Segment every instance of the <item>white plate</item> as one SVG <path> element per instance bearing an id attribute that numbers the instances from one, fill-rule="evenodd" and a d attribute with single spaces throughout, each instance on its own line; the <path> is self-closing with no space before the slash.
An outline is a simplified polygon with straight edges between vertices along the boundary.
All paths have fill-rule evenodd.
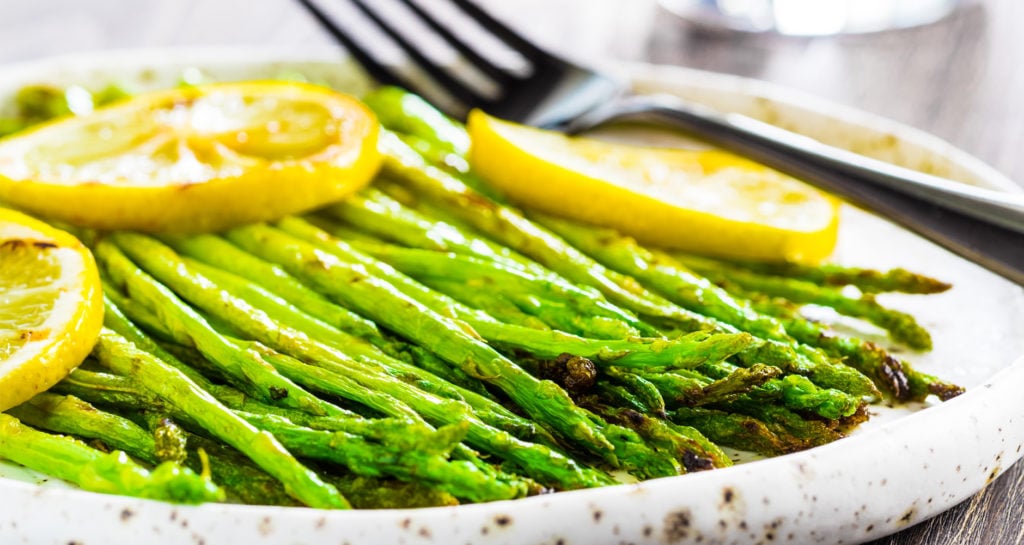
<path id="1" fill-rule="evenodd" d="M 0 468 L 0 514 L 0 542 L 104 544 L 261 544 L 504 543 L 555 544 L 636 543 L 857 542 L 880 537 L 935 515 L 975 493 L 1020 457 L 1024 438 L 1024 361 L 1024 297 L 1020 289 L 884 222 L 848 208 L 845 214 L 837 260 L 881 268 L 902 265 L 952 281 L 956 287 L 942 296 L 891 298 L 887 302 L 915 313 L 936 337 L 933 353 L 909 357 L 920 369 L 968 386 L 969 392 L 947 403 L 896 411 L 876 407 L 878 415 L 851 437 L 809 451 L 708 472 L 599 489 L 559 493 L 509 502 L 416 510 L 344 512 L 229 505 L 181 506 L 71 490 L 9 465 Z M 896 124 L 763 83 L 676 68 L 632 65 L 612 67 L 646 90 L 671 92 L 721 108 L 743 112 L 843 147 L 969 183 L 1010 190 L 1015 187 L 1001 175 L 937 139 Z M 320 53 L 299 59 L 252 51 L 204 50 L 114 52 L 34 62 L 0 69 L 0 104 L 22 85 L 40 82 L 97 87 L 113 80 L 143 87 L 172 86 L 186 67 L 196 67 L 219 80 L 271 77 L 290 69 L 359 93 L 366 83 L 337 62 L 337 52 Z"/>

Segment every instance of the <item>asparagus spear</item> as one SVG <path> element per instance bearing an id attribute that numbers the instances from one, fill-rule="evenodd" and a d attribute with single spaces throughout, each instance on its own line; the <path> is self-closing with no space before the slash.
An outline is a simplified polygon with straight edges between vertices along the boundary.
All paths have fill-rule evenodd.
<path id="1" fill-rule="evenodd" d="M 806 418 L 795 412 L 781 406 L 770 404 L 748 397 L 742 397 L 727 403 L 709 406 L 709 408 L 721 408 L 733 413 L 745 414 L 756 418 L 764 424 L 779 437 L 786 441 L 790 450 L 801 450 L 833 442 L 844 436 L 837 430 L 834 422 L 811 418 Z"/>
<path id="2" fill-rule="evenodd" d="M 155 456 L 162 461 L 174 461 L 180 463 L 186 462 L 187 456 L 187 439 L 186 432 L 173 420 L 165 416 L 151 415 L 149 419 L 153 438 Z"/>
<path id="3" fill-rule="evenodd" d="M 8 414 L 33 427 L 53 432 L 100 440 L 114 449 L 119 450 L 147 463 L 155 465 L 162 461 L 156 454 L 155 441 L 152 435 L 132 421 L 100 410 L 88 403 L 76 397 L 43 392 L 21 405 L 9 410 Z"/>
<path id="4" fill-rule="evenodd" d="M 741 395 L 748 393 L 782 373 L 777 367 L 756 364 L 748 368 L 738 368 L 724 377 L 714 380 L 697 374 L 678 372 L 656 373 L 642 373 L 642 377 L 654 385 L 664 395 L 671 406 L 700 406 L 732 400 Z"/>
<path id="5" fill-rule="evenodd" d="M 964 392 L 963 388 L 914 369 L 910 364 L 897 358 L 876 344 L 856 338 L 839 335 L 823 325 L 801 317 L 792 304 L 779 299 L 753 295 L 751 299 L 758 310 L 778 317 L 791 335 L 802 342 L 816 346 L 836 357 L 844 358 L 844 362 L 871 377 L 884 388 L 886 392 L 898 401 L 923 401 L 928 395 L 933 394 L 946 401 Z"/>
<path id="6" fill-rule="evenodd" d="M 604 417 L 630 427 L 661 451 L 669 453 L 679 461 L 687 472 L 691 472 L 721 467 L 731 466 L 732 462 L 722 450 L 708 440 L 697 429 L 673 425 L 658 418 L 654 418 L 629 409 L 604 406 L 597 411 Z"/>
<path id="7" fill-rule="evenodd" d="M 272 433 L 290 451 L 300 456 L 331 461 L 344 465 L 357 474 L 372 476 L 392 475 L 411 480 L 421 479 L 432 487 L 450 491 L 457 496 L 477 501 L 487 501 L 522 496 L 530 484 L 522 479 L 483 473 L 470 461 L 447 462 L 442 456 L 459 447 L 458 443 L 471 425 L 470 421 L 456 421 L 436 432 L 415 420 L 397 418 L 368 420 L 358 417 L 319 417 L 296 411 L 249 402 L 233 408 L 233 412 L 258 428 Z M 80 394 L 97 403 L 114 406 L 126 411 L 144 411 L 150 408 L 138 401 L 146 396 L 136 381 L 107 375 L 93 376 L 87 386 L 77 389 Z M 109 397 L 110 381 L 122 392 L 131 392 L 139 395 Z M 169 414 L 184 421 L 192 421 L 191 417 L 179 409 L 171 408 Z"/>
<path id="8" fill-rule="evenodd" d="M 195 235 L 191 236 L 165 236 L 164 241 L 181 253 L 210 265 L 239 276 L 272 291 L 280 297 L 311 315 L 339 329 L 374 342 L 384 342 L 377 325 L 350 310 L 333 303 L 308 287 L 279 267 L 262 260 L 221 238 L 211 235 Z"/>
<path id="9" fill-rule="evenodd" d="M 188 434 L 188 442 L 196 448 L 189 450 L 189 464 L 199 465 L 198 448 L 207 453 L 210 471 L 214 479 L 228 492 L 228 500 L 257 505 L 297 506 L 301 505 L 288 495 L 281 483 L 264 472 L 247 458 L 231 448 L 197 435 Z M 336 469 L 330 473 L 325 473 L 323 478 L 344 494 L 357 509 L 409 508 L 458 505 L 458 500 L 446 492 L 433 488 L 422 483 L 338 473 Z"/>
<path id="10" fill-rule="evenodd" d="M 484 378 L 504 391 L 528 413 L 577 441 L 584 447 L 614 460 L 609 444 L 563 392 L 553 383 L 538 381 L 465 330 L 458 323 L 437 313 L 421 303 L 400 293 L 382 279 L 372 276 L 361 266 L 352 266 L 306 243 L 264 227 L 251 227 L 232 231 L 228 237 L 246 249 L 271 260 L 280 262 L 294 273 L 309 280 L 326 293 L 372 316 L 389 327 L 427 347 L 473 376 Z"/>
<path id="11" fill-rule="evenodd" d="M 246 454 L 263 469 L 283 482 L 292 495 L 310 507 L 335 508 L 351 507 L 340 493 L 294 459 L 282 445 L 270 434 L 260 431 L 237 416 L 180 372 L 152 355 L 139 349 L 119 335 L 105 328 L 101 333 L 95 352 L 100 363 L 118 373 L 132 376 L 142 385 L 192 417 L 210 433 Z"/>
<path id="12" fill-rule="evenodd" d="M 445 371 L 445 378 L 458 381 L 460 386 L 481 392 L 478 385 L 469 381 L 461 372 L 445 365 L 443 369 L 437 365 L 437 360 L 431 354 L 411 348 L 401 341 L 385 338 L 374 323 L 328 300 L 303 284 L 279 267 L 263 261 L 220 238 L 207 235 L 188 237 L 167 237 L 167 241 L 180 252 L 203 262 L 251 281 L 254 286 L 267 289 L 305 313 L 352 335 L 366 339 L 392 356 L 401 357 L 406 353 L 421 367 L 428 364 L 435 375 Z"/>
<path id="13" fill-rule="evenodd" d="M 341 431 L 314 430 L 295 425 L 280 417 L 248 414 L 244 417 L 258 427 L 271 432 L 300 456 L 343 464 L 355 473 L 372 476 L 394 475 L 400 478 L 428 483 L 461 498 L 477 501 L 490 501 L 520 497 L 527 492 L 522 482 L 508 482 L 490 478 L 468 462 L 447 460 L 446 456 L 465 437 L 469 427 L 467 423 L 449 425 L 435 430 L 421 425 L 418 429 L 409 422 L 392 423 L 385 421 L 373 423 L 378 434 L 374 443 L 369 443 L 364 436 L 354 435 Z M 344 443 L 345 449 L 336 448 L 339 443 Z"/>
<path id="14" fill-rule="evenodd" d="M 917 350 L 929 350 L 932 345 L 930 334 L 910 315 L 884 307 L 878 303 L 871 294 L 866 294 L 858 299 L 847 297 L 840 290 L 801 280 L 763 275 L 738 268 L 719 261 L 691 256 L 682 256 L 681 261 L 717 283 L 733 283 L 746 290 L 771 296 L 782 297 L 801 304 L 815 304 L 832 307 L 841 314 L 864 319 L 887 330 L 892 339 Z"/>
<path id="15" fill-rule="evenodd" d="M 799 450 L 797 446 L 791 444 L 778 436 L 762 422 L 750 416 L 702 407 L 681 407 L 669 413 L 672 423 L 694 427 L 716 444 L 769 456 L 773 456 Z"/>
<path id="16" fill-rule="evenodd" d="M 194 345 L 227 375 L 246 388 L 252 387 L 266 401 L 322 415 L 333 411 L 330 405 L 304 391 L 292 382 L 276 373 L 256 356 L 237 351 L 228 343 L 195 311 L 183 303 L 169 290 L 138 269 L 121 251 L 107 241 L 102 241 L 92 250 L 107 273 L 131 295 L 133 300 L 157 316 L 164 329 L 183 344 Z"/>
<path id="17" fill-rule="evenodd" d="M 374 90 L 363 97 L 364 103 L 373 110 L 382 124 L 396 131 L 414 135 L 435 142 L 448 148 L 453 154 L 464 155 L 468 152 L 470 143 L 469 137 L 462 125 L 446 116 L 423 98 L 397 87 L 385 86 Z"/>
<path id="18" fill-rule="evenodd" d="M 523 271 L 503 267 L 492 261 L 457 254 L 405 248 L 359 241 L 351 243 L 353 247 L 387 263 L 401 272 L 421 281 L 442 280 L 476 284 L 505 297 L 521 302 L 521 309 L 549 319 L 560 325 L 565 324 L 572 328 L 563 330 L 577 332 L 581 335 L 601 339 L 618 339 L 642 336 L 641 332 L 635 327 L 640 322 L 634 317 L 626 315 L 600 298 L 595 299 L 590 291 L 580 289 L 550 275 L 542 276 Z M 282 222 L 283 230 L 295 233 Z M 553 311 L 545 313 L 546 308 Z"/>
<path id="19" fill-rule="evenodd" d="M 659 336 L 659 332 L 630 313 L 610 303 L 593 288 L 576 285 L 539 265 L 511 252 L 493 248 L 479 238 L 464 237 L 450 243 L 457 251 L 441 250 L 448 254 L 431 253 L 412 248 L 402 248 L 363 238 L 350 242 L 355 248 L 387 262 L 399 270 L 411 276 L 419 276 L 467 281 L 483 280 L 495 283 L 507 296 L 528 294 L 538 297 L 555 300 L 564 300 L 581 313 L 598 318 L 607 324 L 595 328 L 604 339 L 628 336 Z M 295 218 L 287 218 L 279 223 L 279 227 L 297 237 L 309 240 L 323 239 L 324 231 Z M 348 233 L 345 229 L 327 224 L 324 229 L 338 233 Z M 381 220 L 392 224 L 387 215 Z M 425 248 L 436 252 L 437 248 Z"/>
<path id="20" fill-rule="evenodd" d="M 370 187 L 326 209 L 326 215 L 343 221 L 375 236 L 410 247 L 440 251 L 454 251 L 498 261 L 515 268 L 542 273 L 548 270 L 506 247 L 468 233 L 457 224 L 430 218 L 411 209 L 374 187 Z"/>
<path id="21" fill-rule="evenodd" d="M 759 314 L 742 300 L 736 299 L 704 278 L 700 277 L 665 255 L 652 252 L 636 243 L 633 239 L 623 236 L 611 229 L 583 225 L 546 215 L 535 214 L 531 217 L 588 255 L 614 270 L 633 277 L 670 300 L 688 309 L 717 319 L 763 338 L 784 341 L 790 341 L 782 325 L 770 317 Z"/>
<path id="22" fill-rule="evenodd" d="M 208 453 L 211 474 L 227 490 L 229 499 L 248 504 L 292 506 L 301 505 L 288 495 L 281 483 L 261 470 L 249 460 L 233 449 L 196 435 L 189 435 L 189 442 Z M 333 485 L 347 497 L 356 509 L 409 508 L 458 505 L 458 500 L 446 492 L 418 483 L 332 472 L 324 474 L 324 479 Z M 200 463 L 195 449 L 190 451 L 189 463 Z"/>
<path id="23" fill-rule="evenodd" d="M 824 286 L 854 286 L 864 293 L 897 292 L 916 294 L 930 294 L 943 292 L 951 288 L 951 284 L 901 268 L 884 271 L 839 265 L 830 263 L 814 265 L 809 265 L 792 262 L 778 263 L 736 262 L 737 267 L 761 274 L 784 277 L 811 282 Z"/>
<path id="24" fill-rule="evenodd" d="M 237 243 L 250 245 L 246 249 L 257 251 L 259 239 L 274 240 L 281 244 L 296 244 L 306 252 L 327 251 L 331 255 L 362 267 L 375 276 L 386 280 L 401 293 L 441 313 L 454 313 L 455 317 L 466 322 L 483 338 L 492 342 L 528 351 L 541 358 L 553 358 L 564 352 L 603 361 L 612 361 L 621 366 L 682 366 L 697 365 L 709 361 L 718 361 L 757 344 L 751 336 L 742 333 L 712 336 L 703 332 L 671 341 L 657 338 L 643 338 L 619 340 L 589 339 L 557 331 L 544 331 L 501 323 L 484 313 L 467 307 L 416 282 L 386 265 L 360 253 L 344 242 L 297 220 L 282 222 L 289 230 L 287 235 L 263 226 L 254 226 L 238 229 L 229 234 Z M 300 235 L 305 244 L 298 241 L 295 235 Z"/>
<path id="25" fill-rule="evenodd" d="M 114 239 L 132 250 L 133 257 L 141 258 L 152 270 L 200 303 L 211 303 L 205 306 L 231 324 L 283 349 L 302 354 L 317 362 L 323 369 L 311 366 L 269 351 L 253 343 L 233 347 L 238 351 L 260 354 L 283 375 L 308 387 L 357 400 L 387 414 L 397 414 L 416 419 L 419 411 L 436 422 L 450 423 L 466 420 L 472 424 L 470 441 L 497 454 L 515 459 L 525 468 L 538 475 L 539 480 L 567 488 L 594 486 L 603 482 L 602 477 L 583 470 L 570 460 L 543 446 L 519 441 L 485 424 L 474 416 L 470 408 L 456 400 L 443 400 L 365 365 L 361 365 L 335 350 L 310 340 L 307 336 L 298 331 L 273 321 L 263 312 L 219 289 L 207 279 L 193 276 L 184 264 L 173 260 L 173 252 L 150 239 L 135 235 L 119 234 Z"/>
<path id="26" fill-rule="evenodd" d="M 539 433 L 533 423 L 516 415 L 499 404 L 477 393 L 449 383 L 427 371 L 391 357 L 359 338 L 347 334 L 304 313 L 259 287 L 227 273 L 186 260 L 185 264 L 215 282 L 219 288 L 254 308 L 260 309 L 278 323 L 285 324 L 305 332 L 308 336 L 356 358 L 379 366 L 389 374 L 436 395 L 464 401 L 486 414 L 498 417 L 503 425 L 508 425 L 517 432 L 534 436 Z"/>
<path id="27" fill-rule="evenodd" d="M 208 479 L 168 461 L 149 471 L 130 460 L 123 451 L 103 453 L 69 437 L 52 435 L 27 427 L 16 418 L 7 414 L 0 414 L 0 457 L 75 484 L 86 490 L 182 503 L 198 503 L 223 500 L 224 492 Z"/>
<path id="28" fill-rule="evenodd" d="M 489 285 L 485 283 L 468 283 L 438 279 L 418 279 L 426 286 L 453 299 L 470 308 L 480 310 L 503 323 L 529 328 L 543 330 L 551 330 L 553 322 L 525 312 L 517 305 L 501 294 L 488 291 Z M 580 334 L 570 326 L 566 327 L 557 328 L 571 333 Z M 566 324 L 557 324 L 564 327 Z"/>
<path id="29" fill-rule="evenodd" d="M 826 418 L 835 418 L 852 413 L 858 405 L 857 401 L 841 391 L 830 389 L 821 392 L 807 384 L 803 384 L 796 396 L 783 398 L 800 410 L 812 408 Z M 845 379 L 840 384 L 851 388 L 855 395 L 873 395 L 876 391 L 865 376 L 851 369 L 839 368 L 830 375 Z M 507 335 L 510 330 L 506 327 L 493 328 L 486 318 L 482 321 L 469 312 L 458 315 L 464 318 L 487 339 L 499 343 L 507 341 L 515 343 L 517 339 L 508 339 Z M 331 240 L 323 233 L 304 229 L 301 225 L 293 231 L 304 234 L 305 238 L 340 256 L 353 256 L 353 252 L 338 241 L 330 245 Z M 530 343 L 529 348 L 536 356 L 550 358 L 558 356 L 557 351 L 550 348 L 545 349 L 542 340 Z M 601 359 L 600 353 L 593 353 L 580 348 L 570 350 L 562 347 L 561 342 L 558 349 L 573 354 Z M 632 355 L 628 360 L 624 358 L 614 362 L 620 365 L 625 363 L 643 365 L 644 361 Z M 459 307 L 453 303 L 443 302 L 436 306 L 453 310 L 458 313 Z M 829 363 L 824 361 L 824 365 L 811 369 L 812 376 L 821 369 L 830 370 Z M 409 288 L 406 293 L 423 294 L 422 287 L 418 292 L 416 286 L 406 284 Z M 792 394 L 796 384 L 786 384 L 785 391 Z M 388 270 L 377 267 L 372 270 L 381 274 L 388 274 Z M 694 333 L 698 341 L 706 333 Z M 708 361 L 714 362 L 721 358 L 708 357 Z M 811 352 L 806 357 L 822 355 Z M 559 335 L 559 332 L 548 332 L 548 335 Z M 362 262 L 372 265 L 370 261 L 364 259 Z M 806 347 L 796 346 L 797 350 L 802 350 Z M 520 335 L 530 336 L 531 332 Z"/>
<path id="30" fill-rule="evenodd" d="M 644 316 L 654 316 L 689 331 L 700 330 L 733 331 L 737 330 L 721 322 L 682 308 L 646 290 L 632 278 L 607 269 L 561 239 L 531 222 L 515 211 L 487 199 L 447 173 L 426 164 L 425 160 L 386 130 L 380 141 L 387 169 L 447 213 L 465 220 L 475 228 L 573 281 L 597 288 L 611 301 Z M 777 365 L 788 371 L 808 375 L 818 384 L 865 396 L 874 396 L 878 392 L 869 379 L 852 369 L 839 365 L 832 365 L 824 358 L 810 358 L 807 351 L 797 352 L 786 344 L 770 341 L 739 355 L 748 364 L 761 362 Z"/>
<path id="31" fill-rule="evenodd" d="M 664 419 L 666 407 L 662 394 L 655 385 L 639 374 L 634 373 L 615 367 L 611 367 L 605 370 L 611 380 L 627 388 L 638 398 L 642 406 L 647 409 L 642 412 Z"/>

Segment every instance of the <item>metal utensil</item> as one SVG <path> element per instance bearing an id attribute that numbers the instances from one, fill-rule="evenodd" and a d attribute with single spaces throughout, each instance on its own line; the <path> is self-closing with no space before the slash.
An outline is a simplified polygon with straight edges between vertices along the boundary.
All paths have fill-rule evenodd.
<path id="1" fill-rule="evenodd" d="M 529 63 L 526 74 L 501 66 L 414 0 L 399 0 L 422 24 L 460 54 L 469 65 L 489 80 L 496 91 L 490 94 L 464 81 L 452 67 L 429 58 L 402 29 L 366 0 L 320 0 L 346 2 L 356 8 L 394 42 L 435 84 L 448 93 L 443 109 L 456 118 L 463 118 L 472 107 L 499 117 L 531 125 L 577 132 L 619 120 L 644 120 L 683 129 L 715 145 L 750 158 L 826 190 L 898 224 L 1017 283 L 1024 286 L 1024 193 L 1009 193 L 966 185 L 855 154 L 738 114 L 720 112 L 666 95 L 632 95 L 625 83 L 546 52 L 468 0 L 449 0 L 466 16 Z M 428 94 L 381 60 L 379 44 L 361 44 L 348 29 L 313 0 L 298 0 L 377 81 Z"/>

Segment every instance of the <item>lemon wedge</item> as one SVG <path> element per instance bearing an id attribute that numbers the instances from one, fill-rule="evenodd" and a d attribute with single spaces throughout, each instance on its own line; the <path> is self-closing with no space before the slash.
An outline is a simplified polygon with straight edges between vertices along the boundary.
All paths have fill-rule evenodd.
<path id="1" fill-rule="evenodd" d="M 367 185 L 381 164 L 375 143 L 379 126 L 372 112 L 356 99 L 322 87 L 292 82 L 245 82 L 204 85 L 140 95 L 82 116 L 62 118 L 0 141 L 0 200 L 29 212 L 69 223 L 104 229 L 130 229 L 148 231 L 215 231 L 239 224 L 263 221 L 307 210 L 339 199 Z"/>
<path id="2" fill-rule="evenodd" d="M 717 256 L 755 260 L 813 262 L 826 258 L 835 247 L 838 221 L 838 201 L 796 180 L 738 156 L 719 151 L 644 148 L 574 137 L 510 123 L 474 110 L 469 117 L 468 129 L 471 137 L 470 162 L 476 172 L 521 206 L 616 229 L 651 245 Z"/>
<path id="3" fill-rule="evenodd" d="M 0 208 L 0 412 L 25 401 L 59 381 L 88 355 L 97 339 L 103 322 L 103 306 L 100 280 L 96 265 L 89 250 L 73 236 L 17 212 Z"/>

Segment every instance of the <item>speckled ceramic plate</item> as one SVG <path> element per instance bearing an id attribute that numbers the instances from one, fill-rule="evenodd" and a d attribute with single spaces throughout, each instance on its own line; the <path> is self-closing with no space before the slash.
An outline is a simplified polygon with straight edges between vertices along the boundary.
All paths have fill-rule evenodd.
<path id="1" fill-rule="evenodd" d="M 837 260 L 876 267 L 905 266 L 952 281 L 956 287 L 942 296 L 891 298 L 886 302 L 916 314 L 935 336 L 935 350 L 927 355 L 907 354 L 919 368 L 966 385 L 969 392 L 947 403 L 894 410 L 877 406 L 875 417 L 849 438 L 804 452 L 686 476 L 488 504 L 417 510 L 330 512 L 309 509 L 211 505 L 189 507 L 80 492 L 9 465 L 0 467 L 0 543 L 106 544 L 388 544 L 456 544 L 751 543 L 755 542 L 854 543 L 888 534 L 937 514 L 978 491 L 1020 457 L 1024 438 L 1024 361 L 1024 297 L 1020 289 L 893 226 L 852 209 L 846 209 Z M 886 160 L 974 184 L 1009 190 L 1016 188 L 996 172 L 933 137 L 869 115 L 758 82 L 674 68 L 632 65 L 610 67 L 634 81 L 638 89 L 673 93 L 726 110 L 742 112 L 831 143 Z M 194 50 L 122 52 L 54 59 L 0 69 L 0 104 L 23 84 L 42 82 L 97 86 L 116 80 L 145 88 L 173 85 L 186 67 L 195 67 L 220 80 L 273 77 L 288 69 L 359 93 L 366 84 L 332 52 L 289 58 L 250 51 Z"/>

